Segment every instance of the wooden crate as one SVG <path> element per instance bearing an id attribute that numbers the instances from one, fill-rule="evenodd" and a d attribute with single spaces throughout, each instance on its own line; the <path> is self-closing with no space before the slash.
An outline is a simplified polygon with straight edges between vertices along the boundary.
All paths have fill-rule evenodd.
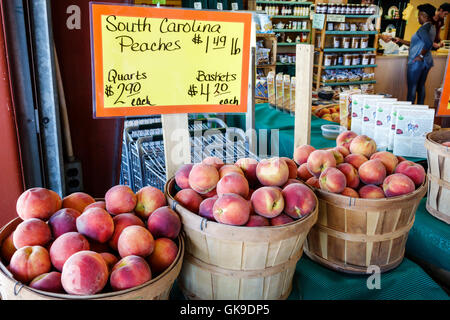
<path id="1" fill-rule="evenodd" d="M 178 283 L 185 297 L 189 299 L 200 299 L 217 300 L 226 299 L 235 300 L 239 299 L 262 300 L 286 299 L 290 295 L 296 264 L 302 255 L 304 242 L 309 231 L 317 220 L 318 210 L 317 206 L 310 215 L 285 225 L 266 227 L 253 227 L 233 226 L 209 221 L 177 204 L 173 197 L 175 192 L 173 178 L 166 185 L 165 191 L 169 206 L 175 209 L 180 215 L 186 237 L 186 252 L 185 259 Z"/>
<path id="2" fill-rule="evenodd" d="M 400 264 L 403 259 L 408 233 L 414 222 L 415 213 L 420 202 L 427 190 L 427 180 L 423 185 L 410 194 L 395 197 L 379 199 L 371 199 L 353 198 L 316 189 L 316 193 L 319 199 L 319 214 L 318 221 L 309 233 L 305 246 L 305 253 L 313 260 L 325 266 L 338 271 L 359 274 L 365 274 L 368 266 L 375 265 L 380 267 L 381 272 L 391 270 Z"/>
<path id="3" fill-rule="evenodd" d="M 88 296 L 81 296 L 65 294 L 60 294 L 43 291 L 32 288 L 15 280 L 4 264 L 0 261 L 0 295 L 2 300 L 93 300 L 168 300 L 171 289 L 175 280 L 178 276 L 181 270 L 185 250 L 183 236 L 178 236 L 179 253 L 173 263 L 162 273 L 157 277 L 139 286 L 132 288 L 115 292 L 102 293 Z M 0 230 L 0 244 L 11 234 L 22 220 L 20 218 L 16 218 Z"/>
<path id="4" fill-rule="evenodd" d="M 450 224 L 450 148 L 442 145 L 442 142 L 450 141 L 450 128 L 442 129 L 427 134 L 425 142 L 425 146 L 427 149 L 428 173 L 427 173 L 429 181 L 427 203 L 426 208 L 429 213 L 435 217 L 449 224 Z"/>

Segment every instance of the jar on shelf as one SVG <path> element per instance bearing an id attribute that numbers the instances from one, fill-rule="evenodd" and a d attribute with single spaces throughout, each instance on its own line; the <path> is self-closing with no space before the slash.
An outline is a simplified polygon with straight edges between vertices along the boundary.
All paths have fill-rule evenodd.
<path id="1" fill-rule="evenodd" d="M 343 37 L 342 40 L 342 47 L 346 49 L 350 48 L 351 40 L 351 38 L 349 37 Z"/>
<path id="2" fill-rule="evenodd" d="M 357 24 L 355 23 L 351 23 L 350 26 L 350 31 L 357 31 Z"/>
<path id="3" fill-rule="evenodd" d="M 361 6 L 360 4 L 356 4 L 355 10 L 355 14 L 358 15 L 362 14 L 361 13 Z"/>
<path id="4" fill-rule="evenodd" d="M 362 55 L 362 59 L 361 64 L 364 65 L 369 65 L 371 60 L 371 54 L 369 53 L 365 53 Z"/>
<path id="5" fill-rule="evenodd" d="M 377 54 L 373 53 L 372 52 L 370 60 L 370 64 L 374 65 L 375 63 L 376 65 L 376 55 Z"/>
<path id="6" fill-rule="evenodd" d="M 330 14 L 335 14 L 336 10 L 335 4 L 329 4 L 328 6 L 327 13 Z"/>
<path id="7" fill-rule="evenodd" d="M 349 15 L 350 13 L 351 15 L 351 9 L 352 11 L 351 6 L 352 5 L 348 4 L 346 6 L 346 10 L 345 14 Z"/>
<path id="8" fill-rule="evenodd" d="M 360 46 L 360 38 L 358 37 L 352 37 L 351 48 L 356 49 L 358 49 Z"/>
<path id="9" fill-rule="evenodd" d="M 337 65 L 343 65 L 343 56 L 342 54 L 338 54 L 337 57 Z"/>
<path id="10" fill-rule="evenodd" d="M 368 48 L 369 41 L 369 37 L 367 36 L 363 37 L 361 37 L 360 40 L 360 47 L 363 49 Z"/>
<path id="11" fill-rule="evenodd" d="M 352 65 L 360 65 L 361 60 L 360 55 L 361 54 L 352 54 Z"/>
<path id="12" fill-rule="evenodd" d="M 341 42 L 341 38 L 338 36 L 334 36 L 333 39 L 333 47 L 336 48 L 340 48 Z"/>
<path id="13" fill-rule="evenodd" d="M 316 47 L 320 49 L 321 47 L 321 35 L 319 34 L 320 35 L 316 35 L 315 44 L 316 42 Z"/>
<path id="14" fill-rule="evenodd" d="M 334 23 L 332 22 L 328 22 L 327 25 L 327 30 L 329 31 L 333 31 L 334 29 Z"/>
<path id="15" fill-rule="evenodd" d="M 307 21 L 302 21 L 302 27 L 301 28 L 305 30 L 307 29 Z"/>
<path id="16" fill-rule="evenodd" d="M 332 64 L 332 55 L 330 54 L 325 54 L 324 57 L 324 66 L 331 66 Z"/>
<path id="17" fill-rule="evenodd" d="M 352 61 L 353 57 L 352 54 L 344 54 L 343 59 L 343 64 L 344 66 L 348 66 L 352 65 Z"/>

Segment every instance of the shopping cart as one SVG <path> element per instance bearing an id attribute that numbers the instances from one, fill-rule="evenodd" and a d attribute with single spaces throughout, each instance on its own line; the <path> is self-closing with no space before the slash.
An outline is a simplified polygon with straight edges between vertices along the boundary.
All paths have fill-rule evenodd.
<path id="1" fill-rule="evenodd" d="M 120 180 L 120 184 L 131 185 L 131 180 L 130 176 L 131 174 L 130 170 L 129 161 L 128 150 L 126 142 L 126 136 L 127 135 L 123 134 L 123 139 L 121 157 Z M 127 117 L 124 121 L 124 133 L 126 128 L 135 126 L 151 124 L 152 123 L 161 123 L 161 115 L 152 115 L 154 116 L 136 117 Z"/>
<path id="2" fill-rule="evenodd" d="M 230 127 L 226 128 L 204 129 L 190 132 L 191 146 L 191 162 L 198 163 L 208 156 L 215 156 L 221 159 L 225 163 L 234 164 L 239 158 L 248 157 L 258 159 L 256 155 L 252 154 L 249 150 L 249 144 L 248 139 L 242 129 Z M 136 144 L 139 151 L 139 156 L 141 163 L 141 177 L 135 177 L 135 185 L 136 189 L 150 185 L 164 191 L 164 185 L 167 179 L 166 174 L 164 148 L 162 136 L 155 136 L 151 137 L 143 137 L 138 139 Z"/>
<path id="3" fill-rule="evenodd" d="M 156 122 L 152 123 L 128 127 L 124 130 L 124 141 L 128 163 L 128 176 L 129 186 L 134 190 L 138 190 L 143 186 L 142 181 L 142 166 L 139 154 L 139 150 L 136 143 L 139 138 L 148 137 L 146 138 L 158 137 L 162 137 L 162 126 L 161 122 Z M 227 126 L 223 120 L 216 118 L 202 118 L 198 119 L 188 119 L 188 129 L 193 132 L 215 128 L 226 128 Z"/>

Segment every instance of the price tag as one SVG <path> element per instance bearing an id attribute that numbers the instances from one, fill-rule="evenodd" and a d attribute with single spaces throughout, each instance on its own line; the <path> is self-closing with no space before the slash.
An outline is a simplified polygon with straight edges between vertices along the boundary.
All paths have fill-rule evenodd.
<path id="1" fill-rule="evenodd" d="M 202 8 L 202 3 L 200 2 L 194 2 L 194 9 L 201 10 Z"/>
<path id="2" fill-rule="evenodd" d="M 345 15 L 340 15 L 328 14 L 326 19 L 327 19 L 328 22 L 345 22 Z"/>
<path id="3" fill-rule="evenodd" d="M 235 11 L 239 10 L 238 5 L 238 3 L 236 2 L 232 2 L 234 3 L 231 3 L 232 10 Z"/>
<path id="4" fill-rule="evenodd" d="M 223 10 L 223 3 L 219 2 L 217 2 L 217 10 Z"/>
<path id="5" fill-rule="evenodd" d="M 319 29 L 323 29 L 325 20 L 325 14 L 319 14 L 315 13 L 313 17 L 312 28 Z"/>
<path id="6" fill-rule="evenodd" d="M 147 7 L 140 7 L 91 3 L 92 60 L 95 98 L 94 99 L 94 112 L 96 117 L 130 116 L 175 113 L 213 113 L 246 112 L 247 108 L 251 13 L 189 10 Z"/>

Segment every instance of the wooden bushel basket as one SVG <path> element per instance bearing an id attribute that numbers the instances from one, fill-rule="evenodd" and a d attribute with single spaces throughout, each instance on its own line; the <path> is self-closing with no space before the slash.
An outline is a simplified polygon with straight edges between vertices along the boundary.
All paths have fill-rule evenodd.
<path id="1" fill-rule="evenodd" d="M 446 128 L 428 133 L 424 144 L 427 150 L 428 171 L 427 175 L 429 180 L 426 208 L 429 213 L 438 219 L 450 224 L 450 148 L 442 145 L 441 142 L 450 141 L 450 129 Z"/>
<path id="2" fill-rule="evenodd" d="M 426 182 L 410 194 L 383 199 L 370 199 L 352 198 L 337 194 L 327 192 L 319 189 L 314 189 L 319 199 L 319 214 L 318 221 L 308 235 L 305 245 L 305 253 L 313 260 L 331 269 L 348 273 L 365 274 L 368 266 L 377 265 L 382 273 L 398 266 L 403 259 L 408 232 L 413 225 L 416 211 L 422 198 L 426 194 Z"/>
<path id="3" fill-rule="evenodd" d="M 182 265 L 184 253 L 184 242 L 182 236 L 178 236 L 178 242 L 179 250 L 175 261 L 161 274 L 147 282 L 139 286 L 132 288 L 115 292 L 102 293 L 94 295 L 82 296 L 52 293 L 35 289 L 25 285 L 14 279 L 3 263 L 0 261 L 0 291 L 1 299 L 6 300 L 101 300 L 168 300 L 171 289 L 175 280 L 179 275 Z M 11 233 L 22 220 L 20 218 L 16 218 L 0 230 L 0 244 Z"/>
<path id="4" fill-rule="evenodd" d="M 301 257 L 303 250 L 303 244 L 309 231 L 317 220 L 318 212 L 317 206 L 310 215 L 285 225 L 268 227 L 251 227 L 233 226 L 210 221 L 184 208 L 174 200 L 175 184 L 173 178 L 166 183 L 165 192 L 169 205 L 177 211 L 181 218 L 185 234 L 186 248 L 185 258 L 182 270 L 178 279 L 178 284 L 185 297 L 189 299 L 216 300 L 228 299 L 268 300 L 287 299 L 292 289 L 292 282 L 297 262 Z"/>

